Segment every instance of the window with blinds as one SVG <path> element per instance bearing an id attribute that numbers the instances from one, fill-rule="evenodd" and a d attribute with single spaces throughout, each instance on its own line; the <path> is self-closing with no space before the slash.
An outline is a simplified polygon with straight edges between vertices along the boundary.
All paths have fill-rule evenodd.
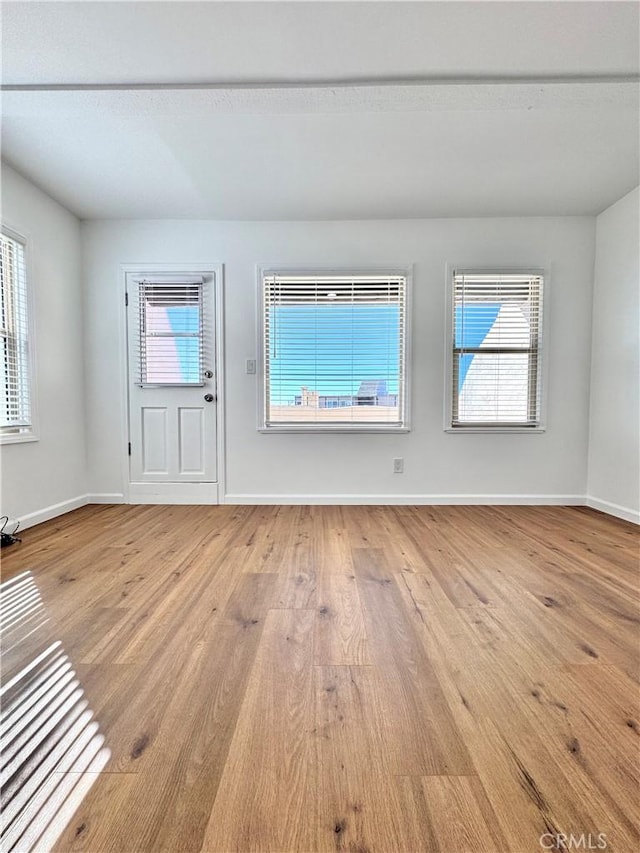
<path id="1" fill-rule="evenodd" d="M 204 334 L 203 277 L 195 277 L 187 280 L 171 281 L 158 281 L 140 280 L 138 285 L 139 345 L 139 384 L 143 386 L 174 385 L 203 385 L 203 350 Z"/>
<path id="2" fill-rule="evenodd" d="M 360 274 L 356 275 L 295 275 L 268 273 L 263 276 L 263 428 L 330 430 L 406 429 L 406 367 L 407 277 L 403 275 Z"/>
<path id="3" fill-rule="evenodd" d="M 1 322 L 2 352 L 2 392 L 0 422 L 0 429 L 3 435 L 18 435 L 32 431 L 31 373 L 27 281 L 26 277 L 25 246 L 23 242 L 3 232 L 0 235 Z"/>
<path id="4" fill-rule="evenodd" d="M 534 428 L 540 426 L 540 355 L 542 312 L 543 278 L 537 274 L 497 274 L 486 272 L 456 272 L 453 281 L 453 320 L 452 401 L 451 424 L 452 428 L 477 427 L 511 427 Z"/>

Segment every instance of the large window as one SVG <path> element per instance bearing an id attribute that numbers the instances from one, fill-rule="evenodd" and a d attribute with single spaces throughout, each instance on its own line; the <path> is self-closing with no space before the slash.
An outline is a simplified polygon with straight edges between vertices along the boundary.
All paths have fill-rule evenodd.
<path id="1" fill-rule="evenodd" d="M 3 231 L 0 235 L 1 322 L 2 356 L 2 396 L 0 402 L 0 434 L 6 440 L 18 440 L 32 434 L 31 364 L 30 351 L 27 282 L 26 277 L 25 244 L 15 236 Z"/>
<path id="2" fill-rule="evenodd" d="M 388 431 L 406 429 L 406 370 L 407 276 L 399 274 L 300 275 L 270 272 L 262 276 L 263 311 L 263 406 L 261 427 L 267 430 Z"/>
<path id="3" fill-rule="evenodd" d="M 513 274 L 465 271 L 453 275 L 453 311 L 450 427 L 456 430 L 494 428 L 534 429 L 540 427 L 540 356 L 543 279 L 541 275 L 525 273 Z"/>

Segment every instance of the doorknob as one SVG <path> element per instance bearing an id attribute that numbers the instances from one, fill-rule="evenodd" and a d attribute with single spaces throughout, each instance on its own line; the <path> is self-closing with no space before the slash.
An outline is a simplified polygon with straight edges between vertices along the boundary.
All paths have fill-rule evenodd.
<path id="1" fill-rule="evenodd" d="M 208 379 L 214 378 L 213 377 L 213 371 L 209 370 L 205 370 L 204 373 L 204 377 Z"/>
<path id="2" fill-rule="evenodd" d="M 204 395 L 204 400 L 209 403 L 214 401 L 214 395 L 210 393 L 208 393 Z"/>

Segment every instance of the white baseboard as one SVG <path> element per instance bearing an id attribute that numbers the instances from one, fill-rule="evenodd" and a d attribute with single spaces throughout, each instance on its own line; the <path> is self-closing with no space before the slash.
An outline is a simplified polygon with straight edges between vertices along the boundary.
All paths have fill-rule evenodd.
<path id="1" fill-rule="evenodd" d="M 123 493 L 90 493 L 73 498 L 15 518 L 9 518 L 7 525 L 7 531 L 11 532 L 18 524 L 20 531 L 65 514 L 89 504 L 122 504 L 127 502 Z M 171 504 L 216 504 L 218 496 L 217 484 L 170 484 L 181 486 L 183 490 L 182 494 L 170 493 L 165 489 L 162 493 L 132 496 L 130 503 Z M 198 490 L 184 490 L 184 486 L 195 486 L 201 486 Z M 209 487 L 204 490 L 202 486 Z M 152 490 L 158 487 L 152 486 Z M 215 487 L 212 491 L 211 486 Z"/>
<path id="2" fill-rule="evenodd" d="M 432 495 L 420 494 L 398 495 L 346 494 L 320 495 L 278 494 L 227 494 L 224 499 L 225 504 L 312 505 L 486 505 L 558 505 L 581 506 L 585 505 L 585 497 L 581 495 L 542 495 L 520 494 L 516 495 L 494 494 L 479 495 L 475 494 L 436 494 Z"/>
<path id="3" fill-rule="evenodd" d="M 89 502 L 87 495 L 83 495 L 44 508 L 40 510 L 20 516 L 18 519 L 10 520 L 7 526 L 7 530 L 11 531 L 14 526 L 16 521 L 19 522 L 20 529 L 25 529 L 49 520 L 84 506 Z"/>
<path id="4" fill-rule="evenodd" d="M 613 503 L 589 496 L 571 495 L 533 495 L 529 494 L 509 495 L 500 494 L 488 495 L 387 495 L 355 494 L 351 495 L 249 494 L 226 494 L 224 504 L 252 505 L 543 505 L 586 506 L 636 524 L 640 524 L 640 512 Z M 183 489 L 172 489 L 170 494 L 158 485 L 134 484 L 138 493 L 130 496 L 130 503 L 151 504 L 216 504 L 218 500 L 217 484 L 177 484 Z M 26 529 L 89 504 L 121 504 L 126 502 L 123 493 L 94 493 L 77 497 L 10 520 L 7 527 L 10 532 L 18 521 L 21 529 Z M 195 490 L 186 486 L 199 486 Z"/>
<path id="5" fill-rule="evenodd" d="M 605 513 L 622 519 L 640 525 L 640 512 L 606 501 L 593 497 L 587 495 L 586 502 L 587 506 Z"/>
<path id="6" fill-rule="evenodd" d="M 213 505 L 218 504 L 218 483 L 131 483 L 129 487 L 128 504 L 207 505 Z"/>

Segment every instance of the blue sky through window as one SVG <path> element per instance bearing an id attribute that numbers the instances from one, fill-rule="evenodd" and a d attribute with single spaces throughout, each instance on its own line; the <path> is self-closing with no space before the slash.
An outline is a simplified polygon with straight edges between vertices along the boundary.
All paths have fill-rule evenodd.
<path id="1" fill-rule="evenodd" d="M 200 338 L 197 334 L 200 327 L 199 308 L 198 304 L 188 306 L 174 306 L 166 308 L 167 317 L 172 331 L 178 335 L 186 333 L 195 333 L 195 337 L 182 337 L 178 336 L 174 339 L 179 377 L 178 381 L 186 383 L 197 383 L 201 381 L 200 370 Z"/>
<path id="2" fill-rule="evenodd" d="M 500 303 L 481 303 L 479 304 L 467 304 L 455 307 L 455 347 L 464 347 L 475 348 L 480 346 L 491 329 L 499 313 L 501 305 Z M 465 379 L 475 354 L 466 354 L 459 357 L 459 379 L 458 392 L 462 391 Z"/>
<path id="3" fill-rule="evenodd" d="M 380 304 L 354 304 L 342 305 L 333 303 L 316 305 L 288 305 L 272 306 L 269 310 L 271 338 L 270 365 L 270 397 L 273 405 L 292 405 L 303 385 L 323 396 L 356 395 L 362 381 L 378 379 L 386 380 L 388 394 L 398 394 L 400 350 L 400 310 L 398 305 Z"/>

